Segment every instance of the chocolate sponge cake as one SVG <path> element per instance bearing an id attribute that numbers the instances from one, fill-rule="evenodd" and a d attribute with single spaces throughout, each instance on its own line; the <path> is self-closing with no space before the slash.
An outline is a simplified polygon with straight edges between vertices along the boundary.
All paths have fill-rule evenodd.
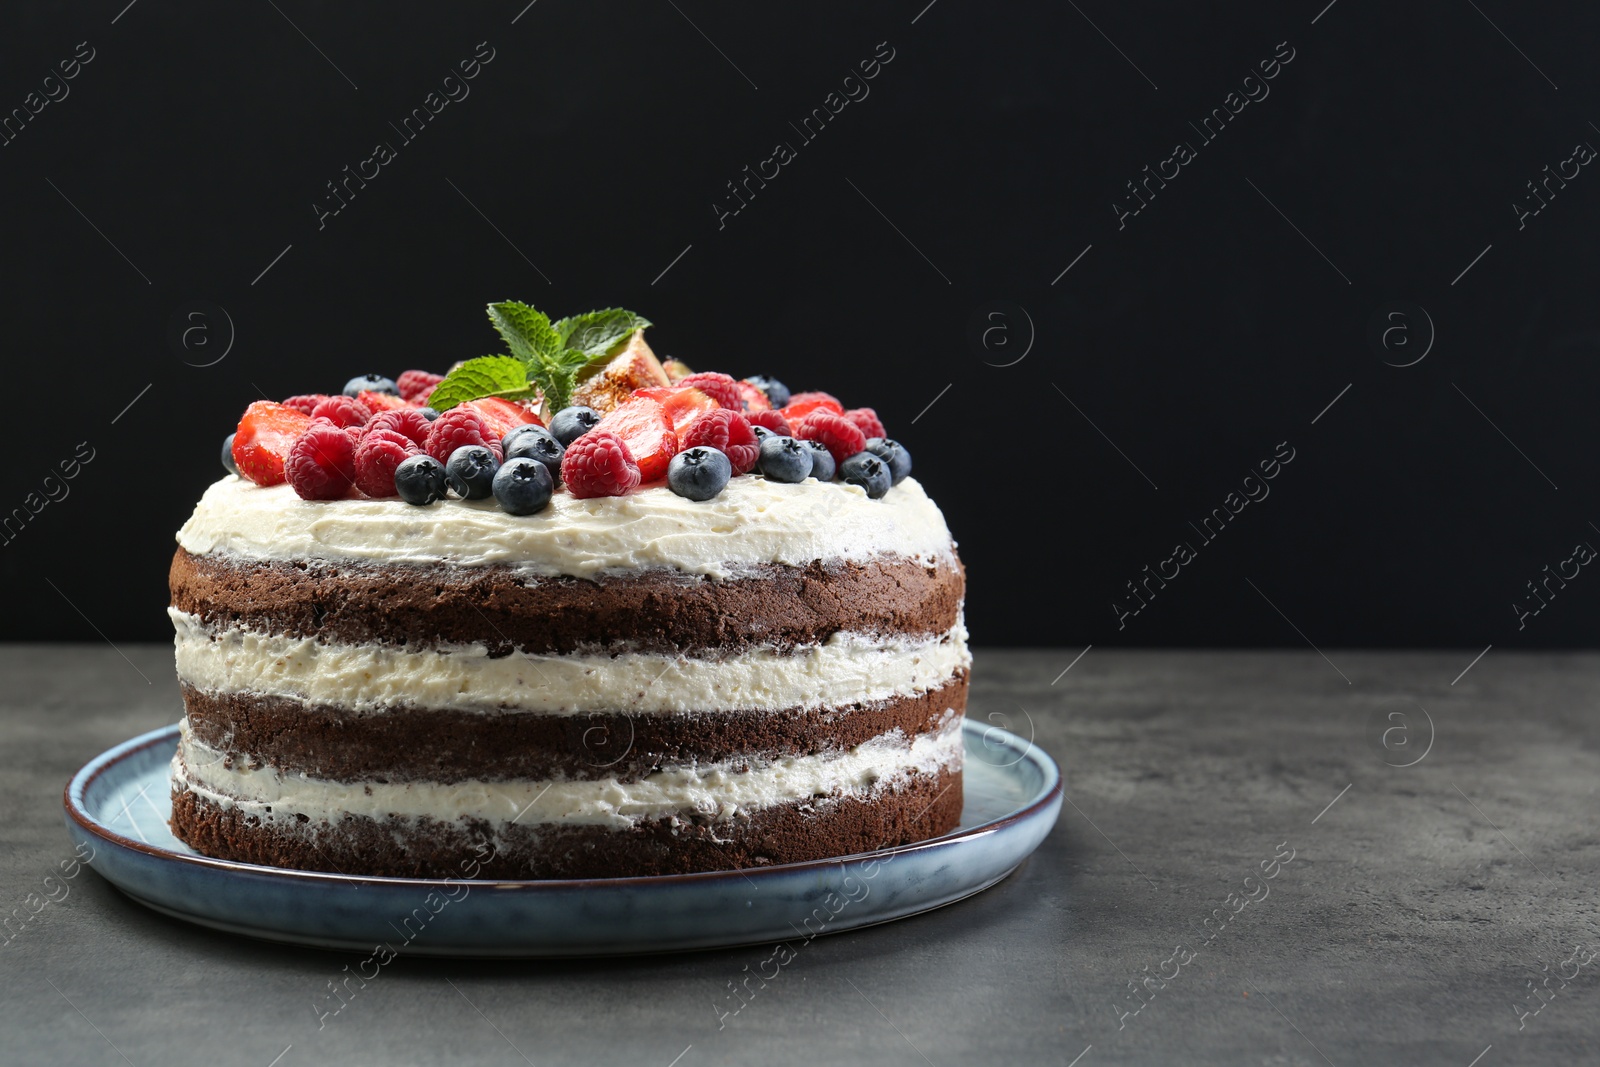
<path id="1" fill-rule="evenodd" d="M 942 515 L 894 451 L 854 481 L 830 477 L 866 451 L 834 422 L 795 407 L 779 409 L 690 381 L 653 388 L 672 441 L 610 432 L 614 412 L 556 447 L 559 467 L 526 475 L 563 484 L 531 515 L 496 492 L 475 498 L 467 478 L 428 504 L 370 494 L 381 483 L 363 467 L 333 499 L 321 489 L 327 470 L 297 476 L 295 450 L 322 427 L 351 439 L 358 462 L 387 424 L 419 431 L 411 463 L 422 467 L 434 434 L 472 428 L 461 407 L 426 426 L 376 413 L 347 429 L 325 413 L 280 439 L 287 481 L 270 485 L 270 456 L 246 452 L 245 471 L 212 484 L 179 534 L 170 576 L 177 666 L 186 712 L 173 769 L 173 831 L 204 855 L 266 865 L 367 875 L 460 877 L 465 857 L 479 857 L 482 876 L 521 878 L 617 877 L 740 868 L 842 855 L 936 836 L 954 827 L 961 811 L 962 723 L 970 661 L 963 622 L 964 573 Z M 753 434 L 751 424 L 776 425 L 845 454 L 793 480 L 794 447 L 763 475 L 759 456 L 741 473 L 740 432 Z M 579 491 L 610 475 L 567 465 L 633 460 L 653 446 L 670 449 L 668 477 L 597 496 Z M 681 455 L 712 449 L 729 469 L 714 497 L 680 481 Z M 518 463 L 516 433 L 497 435 L 491 405 L 477 409 L 485 449 L 499 471 Z M 696 421 L 717 410 L 711 445 L 694 447 Z M 326 433 L 315 461 L 337 471 Z M 361 402 L 383 408 L 383 391 Z"/>

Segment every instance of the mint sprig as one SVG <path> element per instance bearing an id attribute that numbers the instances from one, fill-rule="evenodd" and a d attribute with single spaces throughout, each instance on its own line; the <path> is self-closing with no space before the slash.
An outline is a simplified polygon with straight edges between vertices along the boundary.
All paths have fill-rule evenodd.
<path id="1" fill-rule="evenodd" d="M 434 389 L 429 405 L 442 412 L 465 401 L 489 396 L 522 399 L 541 392 L 548 413 L 553 413 L 568 405 L 574 385 L 585 368 L 605 360 L 638 331 L 652 325 L 648 320 L 624 309 L 605 309 L 568 317 L 552 323 L 546 314 L 525 303 L 506 301 L 488 305 L 489 320 L 512 354 L 471 359 L 455 369 Z"/>

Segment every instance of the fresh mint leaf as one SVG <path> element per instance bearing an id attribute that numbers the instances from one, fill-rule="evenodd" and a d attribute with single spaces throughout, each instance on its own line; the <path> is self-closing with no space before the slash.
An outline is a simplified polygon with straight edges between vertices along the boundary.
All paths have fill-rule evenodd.
<path id="1" fill-rule="evenodd" d="M 534 385 L 530 380 L 527 367 L 522 360 L 504 355 L 494 355 L 468 360 L 451 372 L 435 388 L 427 403 L 436 410 L 443 412 L 465 401 L 492 396 L 520 399 L 533 395 Z"/>
<path id="2" fill-rule="evenodd" d="M 635 332 L 653 324 L 635 313 L 619 308 L 610 308 L 560 319 L 552 327 L 568 349 L 575 349 L 592 358 L 606 355 L 623 343 Z"/>
<path id="3" fill-rule="evenodd" d="M 515 301 L 507 301 L 488 305 L 488 314 L 492 324 L 506 342 L 512 354 L 530 367 L 543 362 L 558 360 L 565 347 L 564 339 L 551 324 L 548 316 L 528 305 Z"/>

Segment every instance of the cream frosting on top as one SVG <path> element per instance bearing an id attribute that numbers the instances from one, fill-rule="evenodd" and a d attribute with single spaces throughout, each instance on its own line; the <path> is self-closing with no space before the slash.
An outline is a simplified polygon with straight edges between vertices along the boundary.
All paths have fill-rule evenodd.
<path id="1" fill-rule="evenodd" d="M 661 567 L 710 578 L 726 578 L 762 564 L 804 565 L 816 560 L 864 561 L 887 554 L 948 563 L 954 546 L 943 516 L 915 479 L 907 478 L 876 501 L 858 487 L 841 482 L 784 484 L 753 476 L 737 477 L 712 501 L 692 502 L 659 485 L 618 497 L 580 499 L 559 491 L 545 510 L 532 516 L 509 516 L 493 501 L 446 500 L 420 508 L 398 500 L 302 501 L 288 484 L 264 488 L 230 474 L 209 487 L 176 538 L 185 550 L 196 555 L 227 554 L 267 560 L 302 559 L 352 560 L 383 564 L 513 565 L 540 574 L 586 577 Z"/>

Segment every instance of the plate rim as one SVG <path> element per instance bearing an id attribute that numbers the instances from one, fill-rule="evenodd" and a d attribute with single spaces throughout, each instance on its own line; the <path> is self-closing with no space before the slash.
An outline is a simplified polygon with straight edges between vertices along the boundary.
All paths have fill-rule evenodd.
<path id="1" fill-rule="evenodd" d="M 847 862 L 861 863 L 887 856 L 897 857 L 986 837 L 1034 817 L 1057 802 L 1063 791 L 1062 774 L 1054 759 L 1041 747 L 999 726 L 987 726 L 964 716 L 962 723 L 963 738 L 975 732 L 989 745 L 998 736 L 1003 747 L 1022 752 L 1010 766 L 1030 759 L 1045 778 L 1037 794 L 1021 806 L 995 819 L 925 840 L 870 851 L 769 866 L 671 874 L 578 879 L 469 879 L 381 876 L 314 871 L 259 865 L 176 851 L 129 838 L 91 816 L 83 801 L 89 787 L 103 774 L 130 757 L 177 734 L 182 722 L 158 727 L 114 745 L 90 759 L 71 776 L 62 792 L 63 811 L 69 821 L 85 833 L 119 848 L 162 861 L 183 863 L 222 874 L 282 878 L 316 884 L 366 884 L 386 888 L 428 888 L 459 881 L 478 887 L 534 893 L 692 885 L 743 877 L 747 879 L 775 878 L 812 869 L 835 868 Z"/>

